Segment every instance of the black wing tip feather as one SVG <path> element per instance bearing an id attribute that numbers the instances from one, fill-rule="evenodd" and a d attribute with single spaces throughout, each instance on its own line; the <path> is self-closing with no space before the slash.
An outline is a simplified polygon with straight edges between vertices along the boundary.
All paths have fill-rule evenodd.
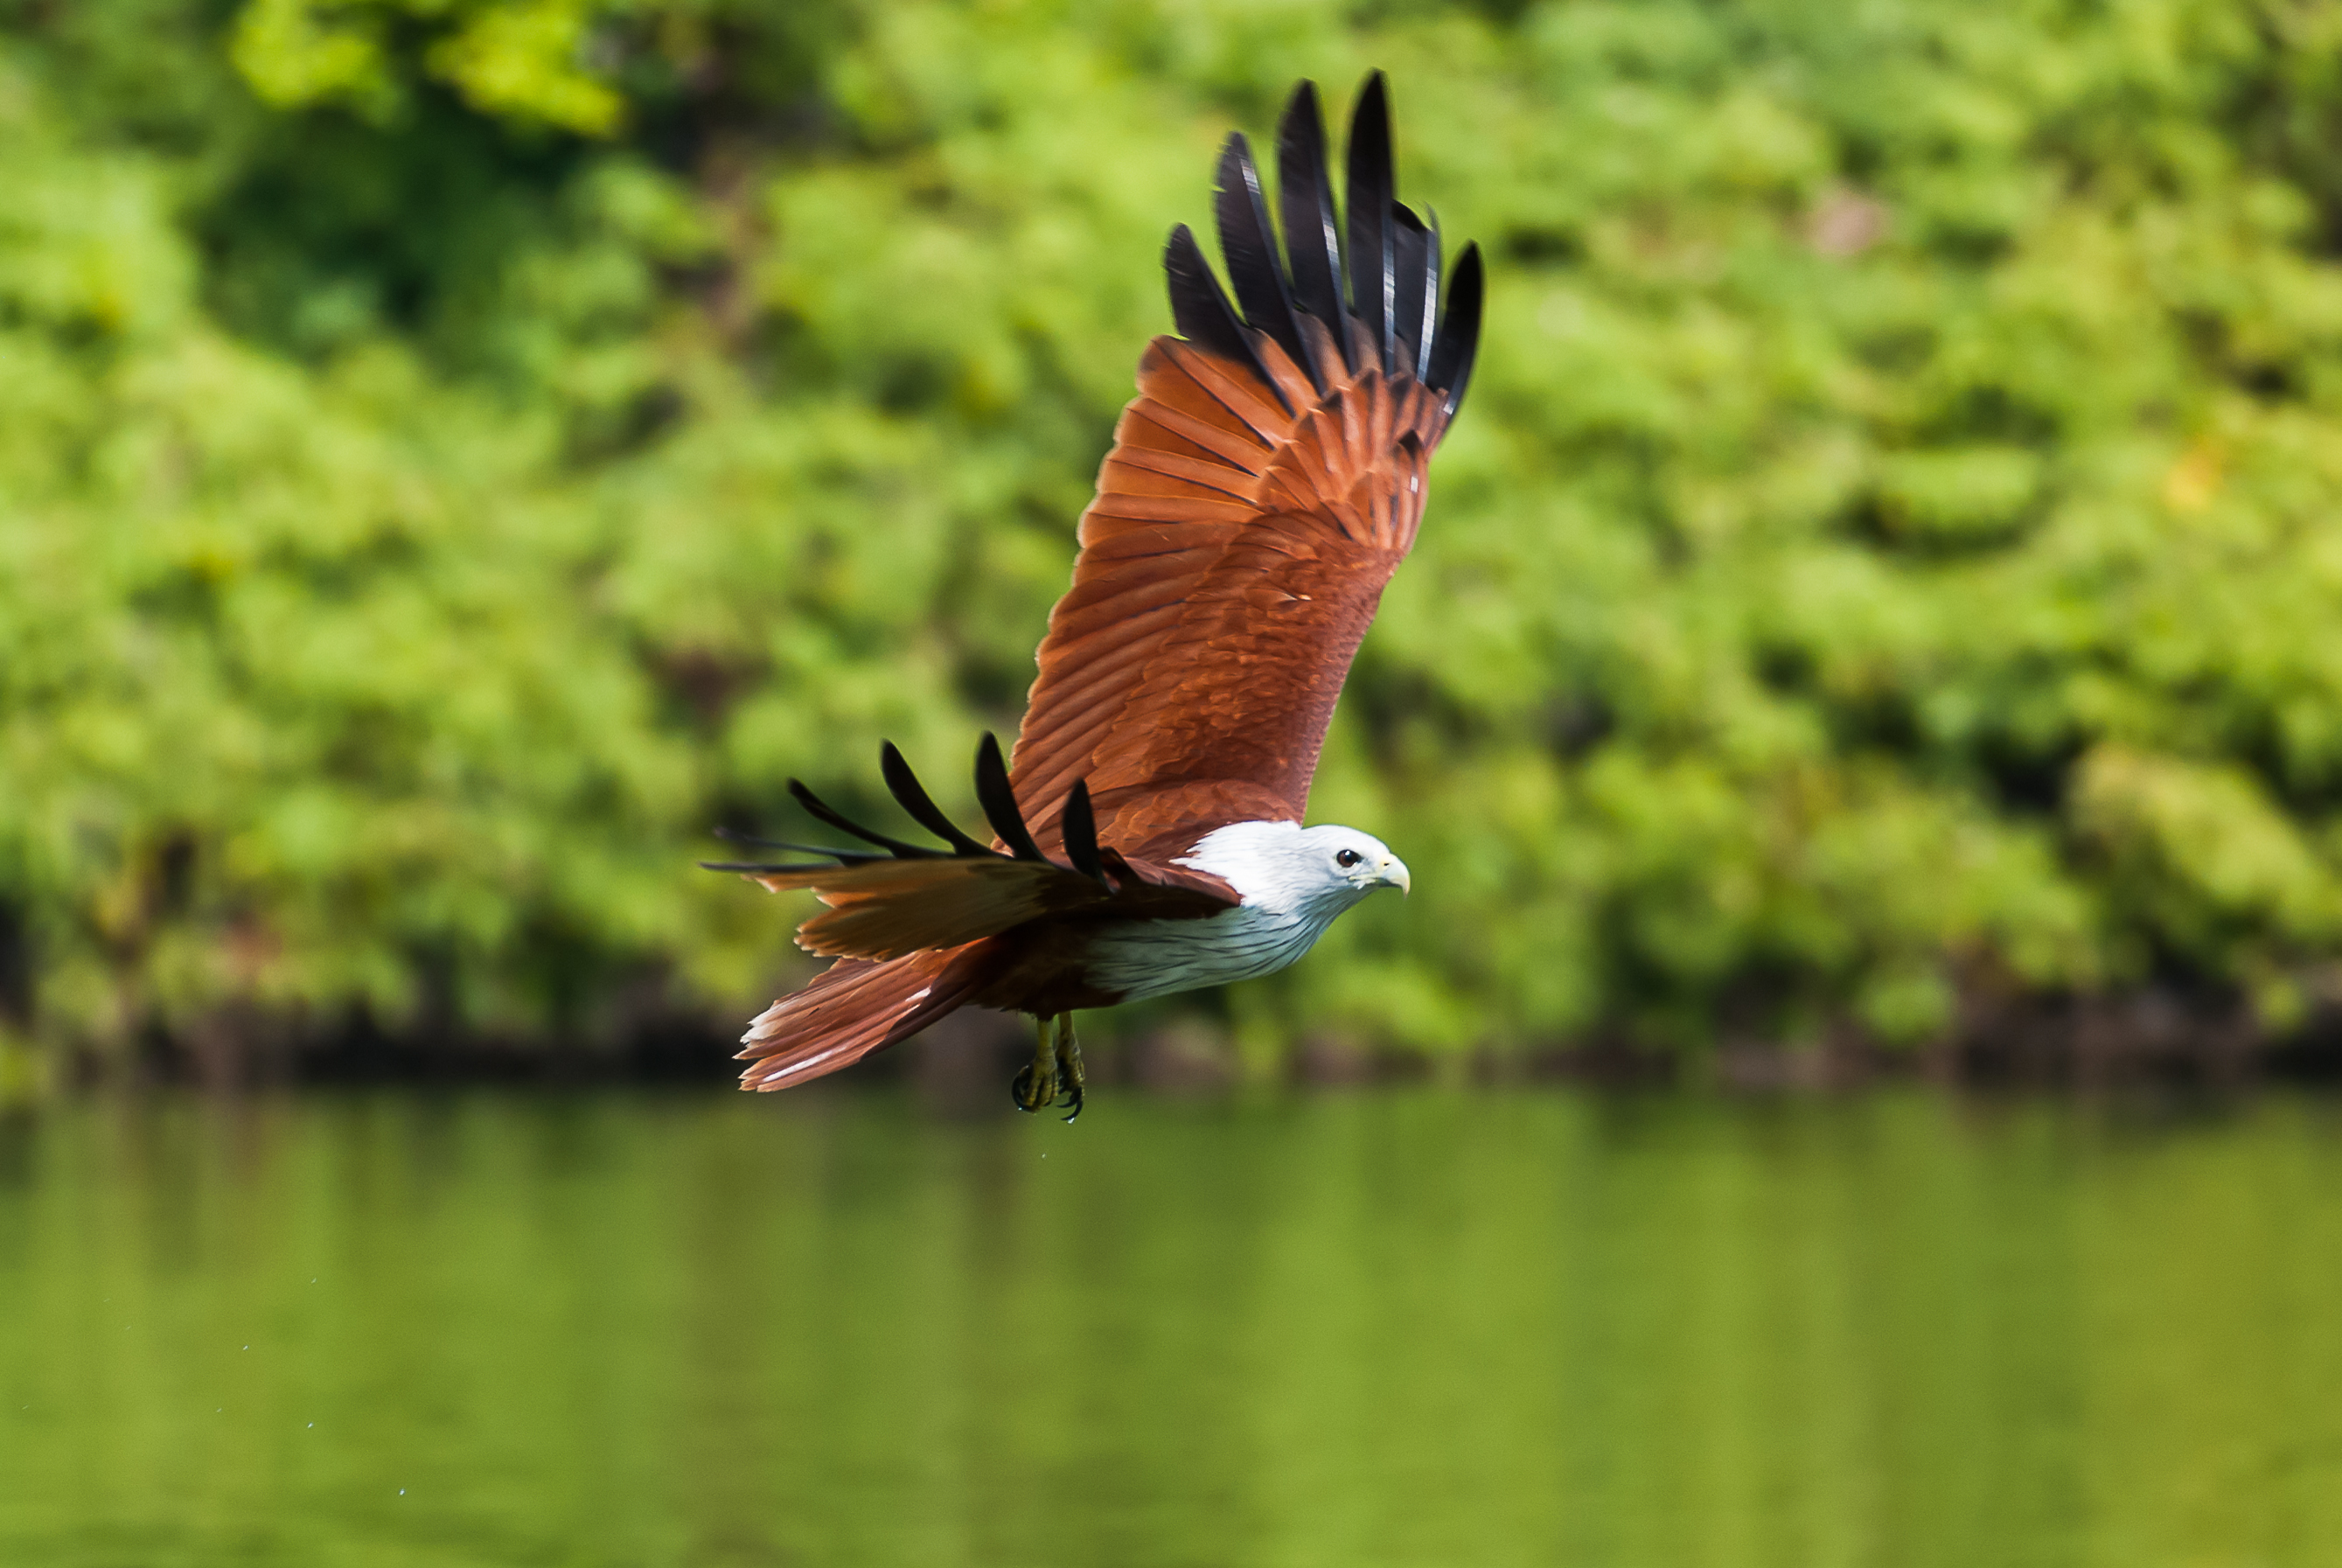
<path id="1" fill-rule="evenodd" d="M 1484 266 L 1477 243 L 1468 244 L 1459 256 L 1430 358 L 1426 383 L 1443 395 L 1445 414 L 1451 419 L 1460 406 L 1472 373 L 1482 321 L 1485 287 Z"/>
<path id="2" fill-rule="evenodd" d="M 720 825 L 713 829 L 714 835 L 727 842 L 746 846 L 778 849 L 795 854 L 822 856 L 840 865 L 872 863 L 890 858 L 887 854 L 838 846 L 810 844 L 761 836 Z M 715 869 L 738 869 L 727 864 Z"/>
<path id="3" fill-rule="evenodd" d="M 1248 366 L 1288 414 L 1296 413 L 1262 360 L 1251 335 L 1228 299 L 1190 227 L 1183 223 L 1174 227 L 1166 243 L 1164 259 L 1176 327 L 1181 336 L 1213 354 Z"/>
<path id="4" fill-rule="evenodd" d="M 1182 335 L 1213 352 L 1252 365 L 1288 409 L 1290 404 L 1262 367 L 1253 331 L 1276 342 L 1323 393 L 1325 383 L 1299 322 L 1306 315 L 1325 325 L 1346 364 L 1355 370 L 1350 322 L 1362 325 L 1386 374 L 1408 375 L 1441 394 L 1449 417 L 1459 408 L 1476 354 L 1486 284 L 1478 246 L 1467 245 L 1450 274 L 1443 266 L 1439 226 L 1397 203 L 1388 75 L 1378 67 L 1366 73 L 1353 107 L 1345 157 L 1346 199 L 1340 222 L 1332 203 L 1323 112 L 1316 83 L 1298 81 L 1280 115 L 1277 129 L 1277 212 L 1283 229 L 1283 260 L 1248 142 L 1239 132 L 1224 143 L 1216 173 L 1216 208 L 1224 262 L 1237 295 L 1233 305 L 1188 227 L 1175 228 L 1165 254 L 1176 324 Z"/>
<path id="5" fill-rule="evenodd" d="M 996 735 L 987 731 L 980 741 L 976 754 L 975 780 L 979 804 L 989 824 L 1015 858 L 1030 861 L 1046 861 L 1025 822 L 1014 794 L 1002 751 Z"/>
<path id="6" fill-rule="evenodd" d="M 1344 318 L 1342 268 L 1337 228 L 1328 183 L 1323 115 L 1315 82 L 1305 79 L 1296 85 L 1278 123 L 1279 214 L 1283 223 L 1292 294 L 1296 308 L 1315 317 L 1329 333 L 1346 368 L 1349 351 Z"/>
<path id="7" fill-rule="evenodd" d="M 1306 116 L 1308 128 L 1318 133 L 1322 140 L 1323 115 L 1317 85 L 1313 78 L 1299 79 L 1289 96 L 1280 119 L 1279 133 L 1281 141 L 1287 134 L 1299 128 L 1300 122 Z"/>
<path id="8" fill-rule="evenodd" d="M 1095 816 L 1086 780 L 1076 780 L 1069 792 L 1061 813 L 1060 828 L 1067 860 L 1074 869 L 1111 890 L 1113 885 L 1107 881 L 1097 841 Z"/>
<path id="9" fill-rule="evenodd" d="M 1189 226 L 1182 223 L 1173 228 L 1166 242 L 1163 260 L 1176 328 L 1181 336 L 1207 349 L 1232 357 L 1246 357 L 1236 318 Z"/>
<path id="10" fill-rule="evenodd" d="M 1276 232 L 1268 215 L 1266 195 L 1247 138 L 1234 131 L 1224 145 L 1216 179 L 1215 214 L 1224 262 L 1246 325 L 1268 335 L 1323 394 L 1326 389 L 1312 357 L 1306 353 L 1286 268 L 1278 252 Z"/>
<path id="11" fill-rule="evenodd" d="M 1369 73 L 1354 107 L 1346 151 L 1346 225 L 1349 245 L 1346 255 L 1351 313 L 1366 326 L 1386 374 L 1396 367 L 1394 332 L 1396 314 L 1396 225 L 1394 219 L 1396 181 L 1386 76 L 1378 69 Z"/>
<path id="12" fill-rule="evenodd" d="M 1039 850 L 1016 801 L 997 736 L 987 731 L 978 744 L 975 770 L 976 793 L 987 822 L 1008 852 L 1006 855 L 961 831 L 935 804 L 896 746 L 882 742 L 880 770 L 889 791 L 906 813 L 951 845 L 953 858 L 1012 858 L 1056 865 Z M 823 857 L 812 863 L 697 862 L 706 870 L 750 874 L 823 871 L 898 859 L 944 859 L 946 853 L 900 841 L 857 824 L 824 802 L 798 779 L 786 780 L 787 790 L 810 816 L 887 853 L 881 854 L 856 849 L 809 844 L 763 837 L 718 824 L 713 834 L 728 842 Z M 1120 858 L 1099 845 L 1094 810 L 1086 781 L 1076 781 L 1064 804 L 1060 821 L 1066 866 L 1113 894 L 1117 889 L 1107 874 L 1108 857 L 1119 867 Z"/>
<path id="13" fill-rule="evenodd" d="M 968 857 L 991 854 L 993 851 L 960 829 L 933 801 L 901 753 L 891 742 L 881 742 L 881 775 L 889 792 L 906 814 L 951 846 L 956 856 Z"/>
<path id="14" fill-rule="evenodd" d="M 1425 366 L 1425 349 L 1436 315 L 1436 266 L 1429 252 L 1435 238 L 1422 220 L 1405 205 L 1393 203 L 1395 311 L 1391 335 L 1394 344 L 1393 373 L 1420 378 Z M 1426 279 L 1435 293 L 1426 299 Z"/>
<path id="15" fill-rule="evenodd" d="M 828 825 L 855 837 L 885 849 L 897 859 L 938 858 L 941 852 L 901 841 L 863 827 L 825 803 L 799 780 L 791 778 L 786 782 L 788 792 L 807 813 Z"/>

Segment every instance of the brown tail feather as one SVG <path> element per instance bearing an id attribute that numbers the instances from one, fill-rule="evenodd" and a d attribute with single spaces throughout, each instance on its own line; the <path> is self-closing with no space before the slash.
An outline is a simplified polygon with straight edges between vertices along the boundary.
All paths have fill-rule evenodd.
<path id="1" fill-rule="evenodd" d="M 924 951 L 884 962 L 842 958 L 808 985 L 777 1001 L 751 1024 L 736 1056 L 751 1064 L 742 1074 L 742 1087 L 764 1092 L 789 1087 L 839 1070 L 929 1025 L 963 1004 L 982 983 L 990 943 L 978 942 L 950 949 Z"/>

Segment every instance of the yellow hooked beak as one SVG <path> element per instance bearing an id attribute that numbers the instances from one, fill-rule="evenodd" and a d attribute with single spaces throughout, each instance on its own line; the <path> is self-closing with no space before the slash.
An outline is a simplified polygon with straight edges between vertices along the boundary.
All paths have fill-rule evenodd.
<path id="1" fill-rule="evenodd" d="M 1405 864 L 1395 857 L 1388 857 L 1380 869 L 1379 881 L 1381 884 L 1396 886 L 1406 895 L 1411 892 L 1411 881 L 1408 870 Z"/>

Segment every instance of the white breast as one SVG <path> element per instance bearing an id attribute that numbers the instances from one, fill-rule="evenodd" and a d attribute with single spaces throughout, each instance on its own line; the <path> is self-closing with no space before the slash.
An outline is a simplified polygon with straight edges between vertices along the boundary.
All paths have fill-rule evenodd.
<path id="1" fill-rule="evenodd" d="M 1229 824 L 1207 835 L 1176 863 L 1226 881 L 1242 901 L 1235 907 L 1201 919 L 1151 921 L 1107 929 L 1093 939 L 1086 973 L 1090 984 L 1136 1000 L 1261 976 L 1286 967 L 1305 954 L 1334 920 L 1368 891 L 1332 874 L 1329 854 L 1297 824 L 1288 821 Z"/>
<path id="2" fill-rule="evenodd" d="M 1086 980 L 1099 989 L 1125 993 L 1125 1000 L 1136 1000 L 1256 977 L 1280 970 L 1306 954 L 1339 910 L 1326 911 L 1321 918 L 1249 904 L 1240 905 L 1201 919 L 1150 921 L 1110 928 L 1093 940 L 1086 968 Z"/>

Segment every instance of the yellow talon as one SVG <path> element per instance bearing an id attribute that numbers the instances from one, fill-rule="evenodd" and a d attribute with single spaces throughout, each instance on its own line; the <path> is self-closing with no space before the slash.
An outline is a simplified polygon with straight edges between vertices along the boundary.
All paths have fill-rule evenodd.
<path id="1" fill-rule="evenodd" d="M 1030 1114 L 1055 1103 L 1059 1094 L 1060 1080 L 1055 1032 L 1056 1019 L 1041 1018 L 1036 1020 L 1036 1044 L 1033 1061 L 1019 1071 L 1012 1086 L 1012 1094 L 1018 1107 Z"/>

